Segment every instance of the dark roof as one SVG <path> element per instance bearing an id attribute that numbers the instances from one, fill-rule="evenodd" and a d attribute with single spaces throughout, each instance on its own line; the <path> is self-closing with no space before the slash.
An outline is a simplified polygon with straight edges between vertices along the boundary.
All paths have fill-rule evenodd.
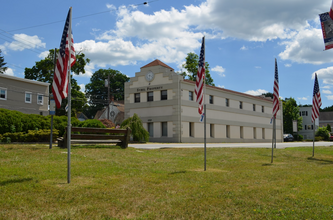
<path id="1" fill-rule="evenodd" d="M 162 66 L 168 68 L 172 70 L 174 70 L 174 69 L 164 63 L 157 59 L 148 64 L 140 68 L 140 69 L 154 66 Z"/>
<path id="2" fill-rule="evenodd" d="M 238 92 L 231 90 L 226 89 L 219 87 L 212 86 L 208 85 L 205 86 L 208 88 L 212 88 L 220 90 L 227 92 L 232 93 L 239 95 L 248 96 L 246 97 L 254 98 L 266 101 L 273 102 L 273 99 L 269 97 L 257 96 L 250 95 L 245 93 Z M 184 79 L 185 82 L 189 82 L 190 83 L 195 84 L 195 81 L 189 80 Z"/>
<path id="3" fill-rule="evenodd" d="M 328 120 L 333 120 L 333 112 L 320 112 L 319 116 L 319 120 L 321 121 L 325 120 L 323 121 Z"/>

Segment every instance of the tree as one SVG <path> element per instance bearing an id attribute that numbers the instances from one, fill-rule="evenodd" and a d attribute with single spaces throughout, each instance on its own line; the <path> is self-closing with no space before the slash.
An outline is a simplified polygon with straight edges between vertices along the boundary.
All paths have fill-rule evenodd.
<path id="1" fill-rule="evenodd" d="M 326 127 L 329 132 L 333 131 L 331 129 L 331 128 L 330 124 L 326 124 L 328 125 Z"/>
<path id="2" fill-rule="evenodd" d="M 285 134 L 293 134 L 293 120 L 297 120 L 297 124 L 298 130 L 301 130 L 302 128 L 302 123 L 303 119 L 299 114 L 299 107 L 298 107 L 296 102 L 295 99 L 291 98 L 287 99 L 287 97 L 283 102 L 283 129 Z"/>
<path id="3" fill-rule="evenodd" d="M 133 140 L 136 141 L 140 141 L 144 140 L 145 141 L 149 141 L 149 135 L 148 131 L 144 128 L 141 120 L 135 112 L 134 115 L 131 117 L 127 119 L 122 122 L 121 127 L 127 129 L 125 128 L 130 127 L 131 129 L 131 135 L 133 136 Z"/>
<path id="4" fill-rule="evenodd" d="M 319 110 L 321 111 L 319 112 L 326 112 L 333 111 L 333 105 L 331 106 L 329 106 Z"/>
<path id="5" fill-rule="evenodd" d="M 54 68 L 54 49 L 50 49 L 47 57 L 40 61 L 37 61 L 35 65 L 31 68 L 25 68 L 25 78 L 38 81 L 50 83 L 49 94 L 53 93 L 52 92 L 52 87 Z M 72 116 L 75 116 L 75 113 L 80 112 L 81 113 L 87 102 L 84 93 L 81 92 L 76 80 L 71 76 L 71 88 L 72 106 L 71 104 L 72 110 Z M 76 62 L 71 69 L 72 72 L 77 75 L 80 73 L 85 73 L 85 65 L 91 61 L 82 53 L 78 53 L 80 54 L 76 54 Z M 61 108 L 56 110 L 56 115 L 66 115 L 65 108 L 68 102 L 66 97 L 62 102 Z"/>
<path id="6" fill-rule="evenodd" d="M 4 58 L 5 57 L 1 56 L 1 48 L 0 50 L 0 72 L 1 74 L 5 73 L 5 72 L 7 69 L 7 67 L 4 67 L 7 63 L 4 62 Z"/>
<path id="7" fill-rule="evenodd" d="M 94 117 L 97 111 L 102 109 L 108 105 L 108 91 L 106 86 L 105 88 L 105 80 L 107 80 L 110 75 L 110 99 L 113 95 L 115 100 L 124 100 L 124 83 L 129 81 L 129 77 L 128 77 L 117 70 L 109 69 L 100 69 L 94 73 L 90 79 L 90 83 L 86 84 L 85 89 L 86 94 L 89 99 L 89 107 L 84 111 L 85 115 L 89 118 Z"/>
<path id="8" fill-rule="evenodd" d="M 272 98 L 273 100 L 273 93 L 269 92 L 265 93 L 262 93 L 263 96 Z"/>
<path id="9" fill-rule="evenodd" d="M 184 78 L 188 77 L 189 80 L 196 81 L 197 72 L 198 70 L 199 56 L 196 54 L 191 52 L 187 54 L 186 60 L 185 64 L 181 65 L 187 70 L 187 72 L 191 74 L 192 75 L 187 75 L 186 72 L 181 73 L 180 76 L 181 74 Z M 210 74 L 209 71 L 209 65 L 206 61 L 205 63 L 205 81 L 207 85 L 215 86 L 215 84 L 214 84 Z"/>

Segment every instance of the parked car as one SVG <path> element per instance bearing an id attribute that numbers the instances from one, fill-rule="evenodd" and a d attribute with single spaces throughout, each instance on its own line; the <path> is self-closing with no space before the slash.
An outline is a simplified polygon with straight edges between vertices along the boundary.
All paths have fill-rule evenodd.
<path id="1" fill-rule="evenodd" d="M 333 141 L 333 132 L 330 132 L 330 135 L 329 140 L 332 141 Z"/>
<path id="2" fill-rule="evenodd" d="M 294 141 L 294 139 L 293 135 L 289 134 L 285 134 L 283 135 L 284 139 L 284 142 Z"/>

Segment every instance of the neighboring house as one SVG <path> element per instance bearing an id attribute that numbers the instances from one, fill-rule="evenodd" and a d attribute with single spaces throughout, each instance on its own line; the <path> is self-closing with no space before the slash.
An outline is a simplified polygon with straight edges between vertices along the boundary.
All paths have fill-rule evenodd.
<path id="1" fill-rule="evenodd" d="M 76 115 L 79 121 L 83 121 L 88 120 L 88 118 L 85 114 L 81 112 L 82 113 L 77 113 L 77 115 Z"/>
<path id="2" fill-rule="evenodd" d="M 319 125 L 320 127 L 325 126 L 327 126 L 328 123 L 331 127 L 332 129 L 333 127 L 333 112 L 320 112 L 319 117 Z"/>
<path id="3" fill-rule="evenodd" d="M 48 107 L 49 101 L 49 83 L 41 82 L 7 75 L 3 74 L 0 74 L 0 108 L 19 111 L 23 113 L 30 114 L 39 114 L 44 116 L 49 115 Z"/>
<path id="4" fill-rule="evenodd" d="M 106 106 L 105 108 L 97 112 L 95 116 L 95 119 L 108 119 L 112 121 L 115 125 L 119 125 L 123 122 L 124 118 L 124 101 L 113 101 L 113 99 L 111 99 L 111 102 L 108 109 Z M 109 109 L 109 114 L 108 112 Z"/>
<path id="5" fill-rule="evenodd" d="M 185 80 L 170 67 L 159 60 L 156 60 L 140 68 L 140 72 L 135 73 L 135 77 L 131 77 L 129 82 L 125 82 L 125 119 L 131 117 L 135 113 L 141 118 L 143 125 L 150 134 L 150 141 L 159 142 L 189 142 L 196 143 L 204 141 L 204 122 L 199 122 L 198 105 L 196 102 L 195 87 L 195 81 Z M 206 135 L 208 143 L 235 142 L 272 142 L 272 124 L 270 124 L 272 116 L 272 108 L 273 102 L 271 98 L 260 97 L 211 86 L 206 86 L 206 94 L 205 94 L 207 114 Z M 282 103 L 280 103 L 280 109 L 277 114 L 276 125 L 277 130 L 276 134 L 277 138 L 277 142 L 283 142 L 283 128 Z"/>
<path id="6" fill-rule="evenodd" d="M 311 106 L 309 107 L 300 107 L 300 111 L 299 114 L 303 119 L 302 126 L 302 130 L 298 131 L 298 134 L 302 135 L 304 140 L 309 139 L 313 139 L 314 129 L 314 124 L 311 120 L 312 108 Z M 319 125 L 319 122 L 318 117 L 315 121 L 315 130 L 317 130 Z"/>

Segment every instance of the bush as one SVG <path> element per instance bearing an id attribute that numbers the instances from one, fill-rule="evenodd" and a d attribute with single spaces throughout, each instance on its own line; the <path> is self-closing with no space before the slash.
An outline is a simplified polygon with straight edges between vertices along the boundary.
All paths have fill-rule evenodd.
<path id="1" fill-rule="evenodd" d="M 100 121 L 96 119 L 90 119 L 82 122 L 82 126 L 80 127 L 84 127 L 99 128 L 106 128 L 106 126 Z"/>
<path id="2" fill-rule="evenodd" d="M 328 141 L 330 136 L 329 131 L 328 132 L 327 127 L 323 126 L 324 127 L 319 127 L 316 133 L 315 134 L 315 141 L 317 137 L 321 137 L 322 139 L 323 140 Z"/>
<path id="3" fill-rule="evenodd" d="M 130 127 L 131 129 L 131 135 L 133 136 L 133 140 L 136 141 L 140 141 L 144 140 L 145 141 L 149 141 L 149 134 L 147 130 L 143 127 L 141 119 L 139 118 L 137 114 L 133 113 L 135 114 L 131 117 L 123 121 L 123 122 L 121 125 L 121 127 L 127 129 L 125 128 Z"/>
<path id="4" fill-rule="evenodd" d="M 21 132 L 13 133 L 6 133 L 2 135 L 1 136 L 1 141 L 3 142 L 7 142 L 8 138 L 11 142 L 46 142 L 50 141 L 50 129 L 46 129 L 44 130 L 29 130 L 28 133 Z M 53 134 L 52 136 L 54 142 L 58 137 L 59 133 L 58 130 L 54 129 L 53 130 Z"/>
<path id="5" fill-rule="evenodd" d="M 294 140 L 301 141 L 303 141 L 303 136 L 299 134 L 295 134 L 294 136 Z"/>

